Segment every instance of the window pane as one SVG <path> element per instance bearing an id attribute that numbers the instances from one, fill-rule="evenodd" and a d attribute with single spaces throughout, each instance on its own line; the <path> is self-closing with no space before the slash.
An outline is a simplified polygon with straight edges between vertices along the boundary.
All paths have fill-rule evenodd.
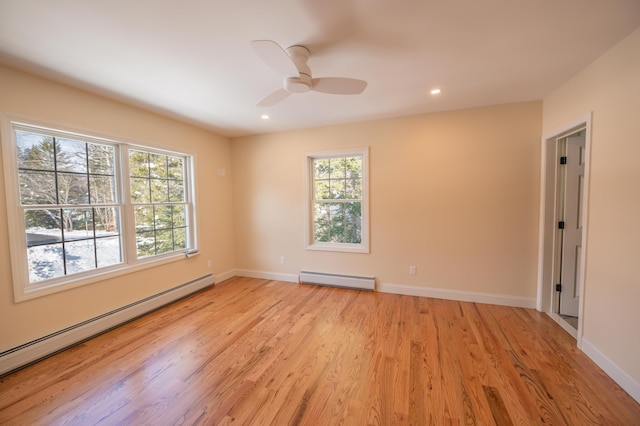
<path id="1" fill-rule="evenodd" d="M 64 241 L 70 241 L 79 240 L 89 238 L 93 238 L 93 213 L 92 209 L 64 209 L 62 215 L 62 220 L 64 232 Z"/>
<path id="2" fill-rule="evenodd" d="M 330 241 L 338 243 L 344 243 L 344 223 L 345 219 L 344 212 L 344 205 L 339 203 L 329 205 L 330 219 Z"/>
<path id="3" fill-rule="evenodd" d="M 149 157 L 150 177 L 155 178 L 160 178 L 164 179 L 167 178 L 167 156 L 163 155 L 151 153 L 150 152 Z"/>
<path id="4" fill-rule="evenodd" d="M 135 217 L 136 231 L 150 231 L 154 229 L 153 206 L 137 206 L 135 209 Z"/>
<path id="5" fill-rule="evenodd" d="M 341 203 L 332 203 L 328 205 L 331 222 L 342 222 L 344 219 L 344 215 L 343 204 Z"/>
<path id="6" fill-rule="evenodd" d="M 120 235 L 119 222 L 120 224 L 119 208 L 115 207 L 106 207 L 104 208 L 94 208 L 94 222 L 96 234 L 99 237 L 109 235 Z"/>
<path id="7" fill-rule="evenodd" d="M 187 237 L 186 228 L 177 228 L 173 230 L 174 244 L 174 250 L 179 250 L 187 248 Z"/>
<path id="8" fill-rule="evenodd" d="M 137 232 L 136 236 L 136 240 L 137 252 L 138 257 L 144 257 L 148 256 L 155 255 L 155 231 L 146 231 L 144 232 Z"/>
<path id="9" fill-rule="evenodd" d="M 87 240 L 65 242 L 65 255 L 67 271 L 67 274 L 71 274 L 83 272 L 94 269 L 96 268 L 95 249 L 94 244 L 95 244 L 93 239 Z"/>
<path id="10" fill-rule="evenodd" d="M 183 205 L 174 205 L 173 208 L 173 226 L 176 227 L 185 227 L 186 225 L 185 206 Z"/>
<path id="11" fill-rule="evenodd" d="M 345 180 L 345 199 L 362 199 L 362 184 L 361 179 L 357 178 L 353 178 Z"/>
<path id="12" fill-rule="evenodd" d="M 38 245 L 44 245 L 62 241 L 62 236 L 60 214 L 60 209 L 30 209 L 25 211 L 24 215 L 25 219 L 27 246 L 30 247 Z"/>
<path id="13" fill-rule="evenodd" d="M 96 247 L 97 266 L 102 267 L 122 263 L 122 257 L 121 242 L 119 224 L 119 209 L 115 207 L 110 207 L 106 208 L 93 208 L 94 214 L 95 234 L 97 238 L 95 241 Z M 114 237 L 104 238 L 111 235 Z"/>
<path id="14" fill-rule="evenodd" d="M 146 203 L 150 202 L 150 193 L 149 180 L 142 178 L 131 178 L 131 201 L 134 203 Z"/>
<path id="15" fill-rule="evenodd" d="M 111 237 L 107 238 L 100 238 L 96 239 L 96 247 L 97 263 L 98 267 L 104 267 L 122 263 L 122 256 L 119 237 Z"/>
<path id="16" fill-rule="evenodd" d="M 56 278 L 64 275 L 64 263 L 62 251 L 62 244 L 52 244 L 48 245 L 40 245 L 27 248 L 27 252 L 29 271 L 29 281 L 33 283 L 47 279 Z"/>
<path id="17" fill-rule="evenodd" d="M 155 221 L 155 229 L 162 229 L 171 228 L 173 223 L 172 216 L 172 206 L 156 206 L 154 215 Z"/>
<path id="18" fill-rule="evenodd" d="M 88 185 L 87 175 L 66 173 L 57 173 L 58 197 L 58 204 L 88 204 L 89 200 Z"/>
<path id="19" fill-rule="evenodd" d="M 345 181 L 341 179 L 339 180 L 333 180 L 333 178 L 330 182 L 330 197 L 333 199 L 344 199 L 345 197 Z"/>
<path id="20" fill-rule="evenodd" d="M 86 142 L 64 139 L 59 138 L 56 151 L 57 170 L 61 171 L 83 173 L 87 173 L 87 146 Z"/>
<path id="21" fill-rule="evenodd" d="M 25 211 L 26 236 L 27 240 L 27 253 L 30 282 L 35 282 L 53 278 L 59 277 L 64 275 L 64 262 L 62 254 L 62 235 L 59 209 L 30 209 Z"/>
<path id="22" fill-rule="evenodd" d="M 20 169 L 43 170 L 54 170 L 54 141 L 53 137 L 44 135 L 27 132 L 19 130 L 15 132 L 18 151 L 18 166 Z"/>
<path id="23" fill-rule="evenodd" d="M 93 174 L 114 175 L 115 173 L 115 149 L 113 146 L 97 144 L 90 144 L 86 147 L 88 148 L 89 162 L 89 173 Z"/>
<path id="24" fill-rule="evenodd" d="M 316 240 L 320 242 L 329 242 L 331 233 L 330 226 L 331 224 L 329 216 L 329 210 L 328 205 L 319 203 L 314 206 L 314 235 Z"/>
<path id="25" fill-rule="evenodd" d="M 49 204 L 57 204 L 55 185 L 55 172 L 50 172 L 19 171 L 20 200 L 22 205 Z"/>
<path id="26" fill-rule="evenodd" d="M 356 223 L 346 223 L 344 230 L 344 239 L 346 243 L 360 244 L 362 242 L 361 229 L 360 222 Z"/>
<path id="27" fill-rule="evenodd" d="M 164 203 L 168 202 L 168 181 L 164 180 L 156 179 L 151 179 L 150 184 L 151 182 L 151 201 L 155 203 Z"/>
<path id="28" fill-rule="evenodd" d="M 361 202 L 353 202 L 351 203 L 343 203 L 344 211 L 343 209 L 344 215 L 344 220 L 351 223 L 361 223 L 362 216 L 361 211 Z"/>
<path id="29" fill-rule="evenodd" d="M 144 152 L 133 150 L 129 150 L 129 159 L 130 175 L 133 177 L 142 177 L 149 178 L 148 154 Z"/>
<path id="30" fill-rule="evenodd" d="M 182 181 L 184 177 L 184 168 L 183 159 L 178 157 L 168 157 L 168 178 L 170 179 Z"/>
<path id="31" fill-rule="evenodd" d="M 314 174 L 315 178 L 320 179 L 330 178 L 329 177 L 330 168 L 329 159 L 314 159 L 313 162 L 314 170 Z"/>
<path id="32" fill-rule="evenodd" d="M 168 181 L 169 185 L 169 202 L 180 202 L 184 201 L 184 190 L 182 181 Z"/>
<path id="33" fill-rule="evenodd" d="M 161 230 L 156 232 L 156 253 L 158 254 L 167 253 L 173 251 L 173 233 L 171 229 L 166 230 Z"/>
<path id="34" fill-rule="evenodd" d="M 318 180 L 314 182 L 315 188 L 315 199 L 321 200 L 324 199 L 330 199 L 329 185 L 329 181 L 327 180 Z"/>
<path id="35" fill-rule="evenodd" d="M 345 177 L 350 178 L 362 177 L 362 157 L 349 157 L 344 159 L 345 171 Z"/>
<path id="36" fill-rule="evenodd" d="M 331 179 L 343 179 L 345 176 L 345 158 L 337 158 L 335 159 L 331 159 L 330 162 L 331 169 L 330 174 Z"/>
<path id="37" fill-rule="evenodd" d="M 90 188 L 91 204 L 112 204 L 116 202 L 115 193 L 115 177 L 109 176 L 89 176 Z"/>

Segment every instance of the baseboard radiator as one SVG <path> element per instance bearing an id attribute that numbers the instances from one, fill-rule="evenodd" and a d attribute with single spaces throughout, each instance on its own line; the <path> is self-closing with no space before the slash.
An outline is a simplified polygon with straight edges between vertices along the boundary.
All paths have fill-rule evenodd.
<path id="1" fill-rule="evenodd" d="M 0 352 L 0 378 L 18 369 L 34 363 L 46 357 L 62 351 L 137 318 L 214 284 L 216 279 L 212 273 L 132 303 L 40 338 L 13 348 Z"/>
<path id="2" fill-rule="evenodd" d="M 367 277 L 343 275 L 335 274 L 323 273 L 304 271 L 300 271 L 299 278 L 301 283 L 306 284 L 311 284 L 338 287 L 373 291 L 375 288 L 375 277 Z"/>

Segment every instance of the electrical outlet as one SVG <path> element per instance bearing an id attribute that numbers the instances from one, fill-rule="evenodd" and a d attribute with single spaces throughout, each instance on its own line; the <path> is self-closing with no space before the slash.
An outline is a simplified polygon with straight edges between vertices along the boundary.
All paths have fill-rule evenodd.
<path id="1" fill-rule="evenodd" d="M 212 260 L 208 260 L 208 264 L 207 262 L 208 268 L 212 268 Z"/>
<path id="2" fill-rule="evenodd" d="M 409 274 L 411 275 L 415 275 L 417 274 L 417 270 L 416 266 L 413 266 L 413 265 L 409 267 Z"/>
<path id="3" fill-rule="evenodd" d="M 282 256 L 280 258 L 280 264 L 285 264 L 285 258 L 286 257 Z"/>

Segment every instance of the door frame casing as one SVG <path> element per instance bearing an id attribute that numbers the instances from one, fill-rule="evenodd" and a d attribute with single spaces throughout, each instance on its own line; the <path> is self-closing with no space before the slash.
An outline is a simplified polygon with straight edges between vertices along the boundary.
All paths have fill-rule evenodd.
<path id="1" fill-rule="evenodd" d="M 541 142 L 540 209 L 537 292 L 536 309 L 541 312 L 545 312 L 577 340 L 577 347 L 582 348 L 582 328 L 584 320 L 584 299 L 585 293 L 588 220 L 588 209 L 590 170 L 591 138 L 591 128 L 592 114 L 589 113 L 571 122 L 567 123 L 556 130 L 543 135 Z M 579 281 L 580 296 L 578 319 L 578 330 L 574 329 L 563 320 L 557 313 L 557 299 L 555 289 L 555 284 L 558 268 L 558 255 L 559 245 L 557 228 L 558 198 L 558 186 L 556 180 L 558 167 L 557 154 L 557 140 L 581 129 L 585 129 L 585 163 L 583 196 L 581 209 L 582 213 L 582 249 L 580 262 Z"/>

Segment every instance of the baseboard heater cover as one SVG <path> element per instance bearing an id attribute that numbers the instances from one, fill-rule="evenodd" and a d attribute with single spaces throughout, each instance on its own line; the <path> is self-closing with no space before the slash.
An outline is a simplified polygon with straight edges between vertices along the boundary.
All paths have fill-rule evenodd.
<path id="1" fill-rule="evenodd" d="M 199 278 L 137 301 L 130 304 L 82 322 L 13 348 L 0 352 L 0 377 L 62 351 L 137 318 L 214 284 L 216 279 L 212 273 Z"/>
<path id="2" fill-rule="evenodd" d="M 374 291 L 375 287 L 375 277 L 367 277 L 344 275 L 304 271 L 300 271 L 299 278 L 301 283 L 306 284 L 312 284 L 337 287 Z"/>

